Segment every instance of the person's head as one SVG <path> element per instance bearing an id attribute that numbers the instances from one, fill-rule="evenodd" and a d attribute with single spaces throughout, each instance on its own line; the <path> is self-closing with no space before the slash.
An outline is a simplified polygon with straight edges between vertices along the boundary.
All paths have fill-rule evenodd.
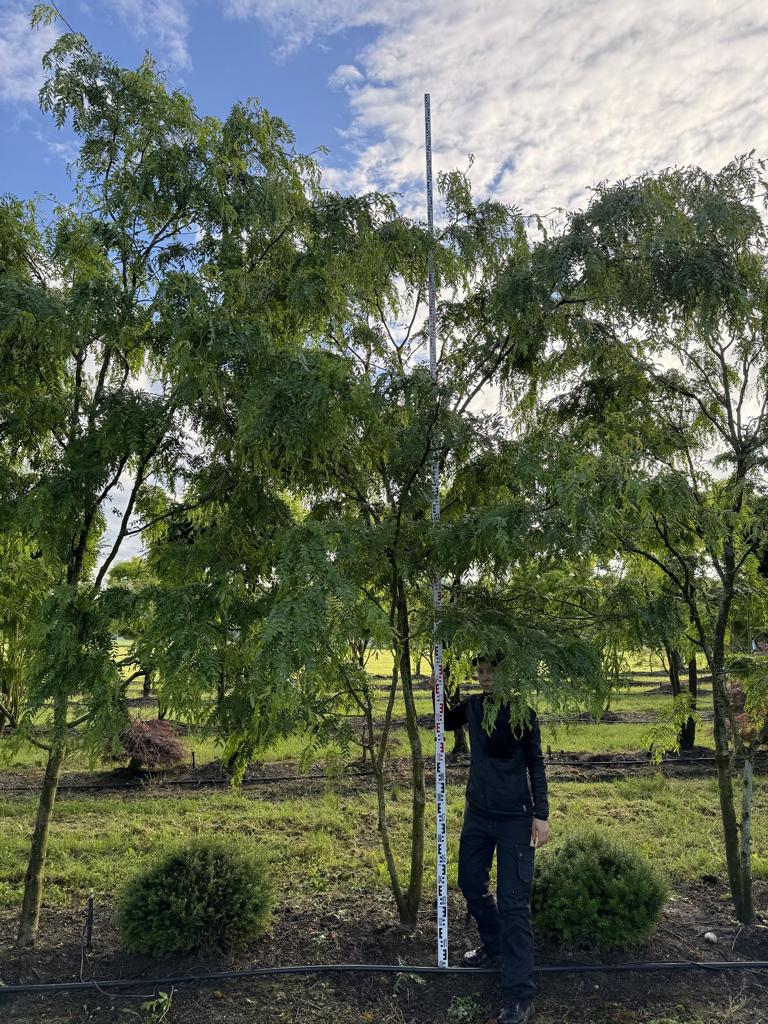
<path id="1" fill-rule="evenodd" d="M 472 659 L 473 673 L 474 677 L 484 692 L 490 692 L 492 687 L 492 682 L 494 673 L 496 666 L 500 663 L 504 656 L 502 652 L 497 651 L 493 654 L 484 653 L 479 655 Z"/>

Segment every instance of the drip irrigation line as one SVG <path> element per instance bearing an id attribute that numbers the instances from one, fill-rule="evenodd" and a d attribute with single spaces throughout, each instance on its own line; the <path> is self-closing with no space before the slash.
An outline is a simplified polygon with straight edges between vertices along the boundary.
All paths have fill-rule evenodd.
<path id="1" fill-rule="evenodd" d="M 116 979 L 44 983 L 25 985 L 0 985 L 0 995 L 16 995 L 55 992 L 113 989 L 194 983 L 205 983 L 213 981 L 294 974 L 337 973 L 392 973 L 408 975 L 487 974 L 498 974 L 501 968 L 479 968 L 371 964 L 311 964 L 279 967 L 249 968 L 240 970 L 212 972 L 201 975 L 191 974 L 173 977 Z M 613 964 L 566 963 L 534 965 L 533 970 L 539 973 L 600 973 L 704 970 L 718 972 L 740 970 L 768 970 L 768 961 L 642 961 Z"/>
<path id="2" fill-rule="evenodd" d="M 60 792 L 119 791 L 126 790 L 152 790 L 156 792 L 165 788 L 187 787 L 197 789 L 213 786 L 228 786 L 232 783 L 226 778 L 195 779 L 184 776 L 177 779 L 162 777 L 158 779 L 149 778 L 148 782 L 124 783 L 90 783 L 72 784 L 62 783 L 57 787 Z M 693 769 L 716 761 L 715 757 L 704 756 L 684 759 L 664 759 L 656 765 L 649 760 L 635 759 L 622 761 L 608 760 L 581 761 L 548 759 L 545 764 L 549 770 L 561 767 L 582 769 L 611 769 L 619 771 L 635 767 L 658 768 L 668 766 Z M 331 777 L 323 773 L 299 775 L 260 776 L 243 779 L 239 787 L 287 782 L 322 781 L 331 781 Z M 39 792 L 39 785 L 0 786 L 0 794 L 19 792 Z M 338 778 L 339 782 L 347 782 L 359 778 L 373 778 L 374 772 L 361 770 Z M 766 756 L 761 754 L 756 761 L 756 769 L 768 767 Z M 451 770 L 468 769 L 469 764 L 451 764 Z M 426 762 L 425 773 L 430 774 L 435 770 Z"/>

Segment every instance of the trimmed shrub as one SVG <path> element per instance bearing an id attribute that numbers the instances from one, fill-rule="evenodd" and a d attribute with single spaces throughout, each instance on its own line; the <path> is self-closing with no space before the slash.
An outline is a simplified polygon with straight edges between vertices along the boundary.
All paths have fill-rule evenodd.
<path id="1" fill-rule="evenodd" d="M 272 903 L 272 891 L 265 862 L 258 856 L 246 853 L 216 839 L 205 839 L 194 841 L 164 857 L 132 879 L 127 885 L 118 906 L 118 924 L 126 945 L 134 951 L 153 954 L 184 952 L 199 948 L 226 951 L 263 932 L 267 929 Z"/>
<path id="2" fill-rule="evenodd" d="M 128 759 L 130 768 L 136 772 L 142 767 L 169 767 L 179 763 L 185 759 L 185 752 L 183 744 L 170 723 L 158 719 L 152 720 L 132 719 L 129 725 L 120 735 L 122 750 L 121 759 Z"/>
<path id="3" fill-rule="evenodd" d="M 597 832 L 583 831 L 566 838 L 560 847 L 537 858 L 535 883 L 532 896 L 532 916 L 535 929 L 567 948 L 579 947 L 603 950 L 623 950 L 645 940 L 654 929 L 668 894 L 666 881 L 642 854 Z"/>

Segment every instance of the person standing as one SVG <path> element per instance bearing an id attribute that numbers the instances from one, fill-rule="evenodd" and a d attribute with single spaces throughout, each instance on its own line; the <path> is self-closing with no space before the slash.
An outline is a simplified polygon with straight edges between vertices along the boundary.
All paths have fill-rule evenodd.
<path id="1" fill-rule="evenodd" d="M 536 848 L 549 842 L 547 782 L 538 721 L 535 711 L 529 708 L 529 726 L 511 729 L 508 703 L 500 708 L 490 736 L 482 727 L 484 705 L 491 692 L 494 670 L 504 656 L 499 652 L 474 657 L 475 677 L 483 692 L 468 696 L 454 708 L 445 710 L 445 728 L 451 731 L 466 724 L 470 736 L 471 758 L 459 852 L 458 881 L 470 912 L 477 924 L 482 945 L 464 954 L 463 963 L 469 967 L 502 966 L 502 1005 L 497 1024 L 527 1024 L 536 990 L 533 978 L 533 934 L 530 910 Z M 488 890 L 494 849 L 497 857 L 497 901 Z"/>

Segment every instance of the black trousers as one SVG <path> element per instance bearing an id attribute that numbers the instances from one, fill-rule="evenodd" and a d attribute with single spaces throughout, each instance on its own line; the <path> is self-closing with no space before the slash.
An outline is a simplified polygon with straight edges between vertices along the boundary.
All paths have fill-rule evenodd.
<path id="1" fill-rule="evenodd" d="M 482 943 L 492 952 L 501 954 L 503 995 L 506 1001 L 530 1001 L 536 992 L 533 977 L 533 933 L 530 917 L 530 904 L 533 882 L 535 848 L 530 845 L 533 816 L 506 818 L 488 815 L 466 802 L 459 849 L 458 882 L 471 914 L 476 921 Z M 497 904 L 489 890 L 489 881 L 494 849 L 497 856 Z"/>

